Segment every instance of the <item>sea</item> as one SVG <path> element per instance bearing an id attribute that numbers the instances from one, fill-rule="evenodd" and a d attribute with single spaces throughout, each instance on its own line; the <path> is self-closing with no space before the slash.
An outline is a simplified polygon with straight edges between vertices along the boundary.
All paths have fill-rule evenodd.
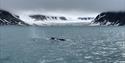
<path id="1" fill-rule="evenodd" d="M 125 26 L 0 26 L 0 63 L 125 63 Z M 59 40 L 62 39 L 64 40 Z"/>

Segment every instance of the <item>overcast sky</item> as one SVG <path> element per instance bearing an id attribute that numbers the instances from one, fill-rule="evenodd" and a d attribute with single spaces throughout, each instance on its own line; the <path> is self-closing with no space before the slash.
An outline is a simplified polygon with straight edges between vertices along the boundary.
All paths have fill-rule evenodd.
<path id="1" fill-rule="evenodd" d="M 114 11 L 121 10 L 125 10 L 125 0 L 0 0 L 0 7 L 4 9 L 17 9 L 26 10 L 35 9 L 39 9 L 54 10 L 74 10 L 89 11 L 97 12 L 108 11 Z"/>

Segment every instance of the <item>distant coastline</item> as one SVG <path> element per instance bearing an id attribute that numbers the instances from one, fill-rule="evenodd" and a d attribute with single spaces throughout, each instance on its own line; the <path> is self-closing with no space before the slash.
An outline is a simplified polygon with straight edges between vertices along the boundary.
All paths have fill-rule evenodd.
<path id="1" fill-rule="evenodd" d="M 41 14 L 35 14 L 27 15 L 29 16 L 25 17 L 25 20 L 23 16 L 22 17 L 18 15 L 16 15 L 4 10 L 0 10 L 0 25 L 31 25 L 46 26 L 52 26 L 56 25 L 61 26 L 69 25 L 76 26 L 98 26 L 96 25 L 101 26 L 121 26 L 125 25 L 125 12 L 103 12 L 98 15 L 94 17 L 74 17 L 58 16 L 54 16 L 50 15 L 52 16 Z"/>

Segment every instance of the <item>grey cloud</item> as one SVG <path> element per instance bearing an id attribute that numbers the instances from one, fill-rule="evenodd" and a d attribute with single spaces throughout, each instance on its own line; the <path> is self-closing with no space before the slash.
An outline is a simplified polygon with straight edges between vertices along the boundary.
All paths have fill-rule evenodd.
<path id="1" fill-rule="evenodd" d="M 71 9 L 75 10 L 79 10 L 92 11 L 98 12 L 102 11 L 106 11 L 125 10 L 125 0 L 0 0 L 0 5 L 1 5 L 0 7 L 7 9 L 39 9 L 41 8 L 49 10 L 61 10 L 59 9 L 68 10 L 73 10 Z"/>

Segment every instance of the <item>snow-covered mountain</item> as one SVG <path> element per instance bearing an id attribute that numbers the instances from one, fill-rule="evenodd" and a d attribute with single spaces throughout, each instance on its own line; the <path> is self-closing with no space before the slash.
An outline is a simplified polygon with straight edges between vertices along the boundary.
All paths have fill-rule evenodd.
<path id="1" fill-rule="evenodd" d="M 35 25 L 42 26 L 46 25 L 44 26 L 53 25 L 89 25 L 91 22 L 92 21 L 94 20 L 94 17 L 90 17 L 86 16 L 88 17 L 76 16 L 68 16 L 63 14 L 62 16 L 61 14 L 59 15 L 52 14 L 46 13 L 34 13 L 32 12 L 28 13 L 28 12 L 16 14 L 16 15 L 7 11 L 3 10 L 0 10 L 0 25 Z"/>
<path id="2" fill-rule="evenodd" d="M 125 25 L 125 12 L 103 12 L 101 13 L 96 17 L 92 23 L 93 24 L 95 24 L 107 26 L 121 26 Z"/>
<path id="3" fill-rule="evenodd" d="M 69 20 L 74 20 L 70 17 L 60 16 L 53 16 L 41 15 L 37 14 L 39 15 L 32 15 L 28 16 L 30 17 L 36 21 L 51 21 L 49 20 L 56 21 L 60 20 L 64 21 Z M 78 20 L 82 20 L 80 21 L 85 20 L 91 20 L 95 18 L 91 17 L 79 17 L 75 19 Z"/>
<path id="4" fill-rule="evenodd" d="M 41 26 L 48 25 L 89 25 L 90 24 L 93 19 L 94 21 L 94 17 L 93 16 L 91 17 L 85 16 L 87 17 L 77 16 L 69 16 L 62 14 L 64 15 L 60 14 L 56 15 L 58 14 L 54 15 L 56 14 L 47 13 L 41 13 L 43 12 L 39 13 L 35 13 L 31 12 L 29 13 L 20 13 L 19 15 L 21 20 L 22 20 L 31 25 L 37 25 Z"/>
<path id="5" fill-rule="evenodd" d="M 19 19 L 19 16 L 12 14 L 9 12 L 4 10 L 0 10 L 0 25 L 29 25 L 27 24 L 23 21 Z"/>
<path id="6" fill-rule="evenodd" d="M 36 24 L 42 25 L 44 24 L 45 26 L 45 24 L 48 25 L 60 25 L 58 24 L 62 25 L 71 24 L 69 25 L 73 24 L 71 25 L 76 24 L 82 24 L 83 22 L 83 25 L 88 24 L 95 18 L 91 17 L 74 17 L 60 16 L 52 16 L 46 15 L 36 14 L 38 15 L 34 14 L 36 15 L 29 15 L 29 16 L 32 20 L 33 22 L 34 20 L 34 24 L 38 25 Z M 39 23 L 37 23 L 37 22 L 38 22 Z M 40 23 L 41 23 L 42 24 L 40 24 Z"/>

